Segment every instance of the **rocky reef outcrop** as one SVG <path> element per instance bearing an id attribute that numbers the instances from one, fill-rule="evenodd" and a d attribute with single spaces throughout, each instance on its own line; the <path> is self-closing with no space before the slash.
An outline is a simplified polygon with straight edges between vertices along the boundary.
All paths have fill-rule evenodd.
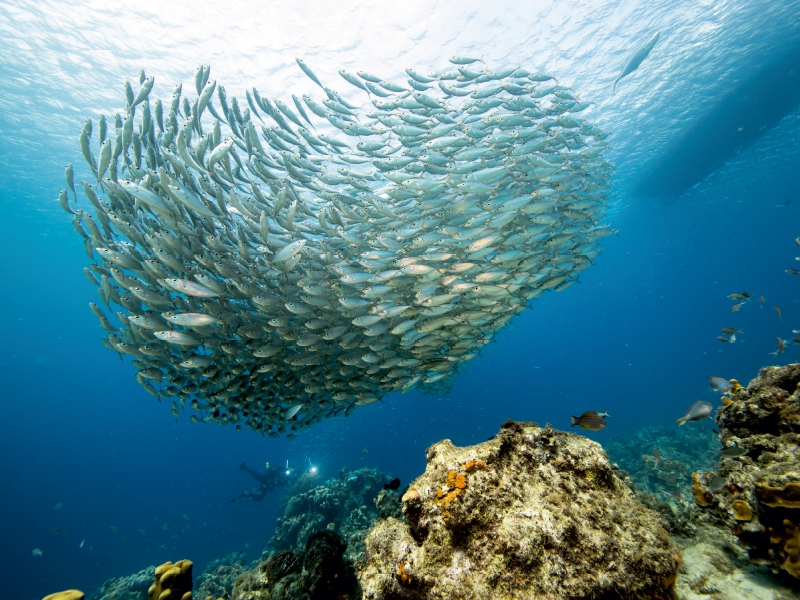
<path id="1" fill-rule="evenodd" d="M 696 502 L 737 536 L 755 562 L 768 564 L 774 572 L 800 579 L 800 390 L 800 364 L 790 364 L 783 367 L 765 367 L 746 388 L 735 386 L 730 395 L 723 398 L 723 405 L 716 415 L 722 447 L 730 452 L 736 448 L 748 451 L 744 456 L 721 456 L 717 473 L 726 483 L 716 492 L 709 490 L 712 473 L 695 473 L 694 493 Z"/>
<path id="2" fill-rule="evenodd" d="M 147 600 L 149 587 L 154 583 L 155 566 L 151 566 L 131 575 L 111 579 L 105 582 L 95 593 L 90 596 L 92 600 Z"/>
<path id="3" fill-rule="evenodd" d="M 365 539 L 366 563 L 357 574 L 366 599 L 501 599 L 664 598 L 676 575 L 679 559 L 661 517 L 638 502 L 630 488 L 617 479 L 601 446 L 585 437 L 532 424 L 508 421 L 494 438 L 478 445 L 460 448 L 445 440 L 428 448 L 426 472 L 411 484 L 402 497 L 407 524 L 392 517 L 378 522 Z"/>
<path id="4" fill-rule="evenodd" d="M 347 542 L 346 558 L 352 562 L 364 557 L 363 538 L 381 514 L 388 515 L 392 510 L 397 515 L 401 514 L 397 493 L 383 490 L 383 485 L 392 479 L 376 469 L 365 468 L 354 471 L 342 469 L 336 478 L 329 479 L 324 484 L 311 487 L 305 484 L 303 488 L 294 488 L 288 491 L 282 502 L 282 513 L 278 516 L 275 534 L 268 545 L 277 551 L 286 550 L 301 551 L 312 534 L 321 530 L 334 531 Z"/>

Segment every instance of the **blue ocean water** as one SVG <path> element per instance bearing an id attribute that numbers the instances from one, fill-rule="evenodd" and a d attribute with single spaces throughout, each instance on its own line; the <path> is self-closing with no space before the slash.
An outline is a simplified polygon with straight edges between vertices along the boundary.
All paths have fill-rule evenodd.
<path id="1" fill-rule="evenodd" d="M 273 534 L 279 491 L 259 503 L 227 501 L 254 484 L 238 467 L 241 462 L 315 466 L 327 477 L 343 468 L 375 467 L 407 483 L 424 470 L 424 448 L 445 437 L 462 446 L 484 441 L 509 417 L 569 428 L 569 417 L 590 409 L 610 411 L 608 428 L 588 435 L 601 443 L 654 425 L 671 426 L 697 398 L 719 403 L 707 380 L 711 374 L 748 381 L 762 366 L 796 361 L 800 348 L 789 342 L 785 353 L 774 357 L 777 336 L 789 340 L 800 323 L 796 278 L 784 272 L 798 265 L 800 107 L 763 96 L 755 108 L 728 121 L 714 111 L 729 94 L 747 94 L 750 78 L 800 49 L 800 3 L 796 2 L 585 2 L 411 3 L 402 10 L 352 2 L 334 9 L 323 3 L 240 6 L 232 10 L 196 3 L 137 3 L 136 8 L 49 2 L 6 2 L 0 6 L 0 247 L 2 269 L 0 374 L 4 383 L 0 401 L 0 578 L 7 598 L 33 599 L 71 586 L 89 592 L 106 580 L 172 559 L 191 558 L 200 568 L 212 558 L 243 549 L 254 560 Z M 305 92 L 308 85 L 293 60 L 302 55 L 321 77 L 345 89 L 335 69 L 363 69 L 399 78 L 405 66 L 424 71 L 444 67 L 450 55 L 472 53 L 498 65 L 519 64 L 552 72 L 594 104 L 587 116 L 611 134 L 609 158 L 617 165 L 610 219 L 620 235 L 604 239 L 605 251 L 568 291 L 546 294 L 498 335 L 457 379 L 450 395 L 394 394 L 347 417 L 320 422 L 291 441 L 170 416 L 169 402 L 159 403 L 136 384 L 134 367 L 99 345 L 104 333 L 86 305 L 97 296 L 81 272 L 87 261 L 82 244 L 56 200 L 66 162 L 82 163 L 77 138 L 84 117 L 113 114 L 123 101 L 122 81 L 135 79 L 141 67 L 156 76 L 158 96 L 167 97 L 176 81 L 191 82 L 196 65 L 207 62 L 233 95 L 256 83 L 274 95 Z M 694 124 L 714 121 L 733 128 L 760 127 L 759 135 L 733 155 L 725 140 L 703 152 L 719 153 L 715 168 L 693 187 L 664 197 L 633 195 L 631 191 Z M 657 29 L 662 37 L 648 59 L 611 94 L 611 86 L 630 52 Z M 755 297 L 735 314 L 726 295 L 744 290 Z M 743 329 L 735 344 L 721 344 L 716 338 L 723 326 Z M 681 154 L 690 157 L 695 148 L 679 146 Z M 687 425 L 712 428 L 711 421 Z"/>

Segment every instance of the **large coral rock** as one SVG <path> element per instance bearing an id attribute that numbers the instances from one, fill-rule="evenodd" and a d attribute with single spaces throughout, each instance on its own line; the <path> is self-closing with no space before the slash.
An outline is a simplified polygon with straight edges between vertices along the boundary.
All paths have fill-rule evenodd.
<path id="1" fill-rule="evenodd" d="M 800 580 L 800 556 L 797 530 L 800 526 L 800 391 L 800 364 L 790 364 L 783 367 L 766 367 L 747 387 L 736 390 L 716 415 L 723 447 L 734 446 L 747 449 L 749 454 L 741 457 L 720 459 L 719 474 L 727 480 L 727 486 L 715 494 L 714 500 L 707 510 L 726 524 L 748 549 L 754 561 L 768 563 L 775 572 L 782 571 Z"/>
<path id="2" fill-rule="evenodd" d="M 507 599 L 659 598 L 674 580 L 679 560 L 660 516 L 643 506 L 613 472 L 600 445 L 576 434 L 508 421 L 495 438 L 475 446 L 458 448 L 447 439 L 428 448 L 426 472 L 413 482 L 403 497 L 407 524 L 392 518 L 378 522 L 366 538 L 366 564 L 358 575 L 366 599 Z"/>

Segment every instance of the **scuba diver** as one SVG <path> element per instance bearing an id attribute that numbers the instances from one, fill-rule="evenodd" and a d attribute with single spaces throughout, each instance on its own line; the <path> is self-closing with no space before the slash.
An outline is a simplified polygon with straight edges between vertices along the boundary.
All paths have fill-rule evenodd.
<path id="1" fill-rule="evenodd" d="M 245 471 L 252 477 L 259 482 L 260 486 L 243 492 L 228 502 L 231 504 L 243 498 L 248 498 L 256 502 L 261 502 L 267 493 L 296 480 L 297 476 L 294 468 L 289 468 L 287 460 L 286 468 L 282 469 L 268 463 L 266 463 L 266 472 L 261 472 L 248 468 L 244 462 L 240 464 L 239 469 Z"/>

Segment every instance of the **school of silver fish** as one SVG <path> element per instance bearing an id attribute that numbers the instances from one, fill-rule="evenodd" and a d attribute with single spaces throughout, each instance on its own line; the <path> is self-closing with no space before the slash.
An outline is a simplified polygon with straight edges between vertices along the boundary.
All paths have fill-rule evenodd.
<path id="1" fill-rule="evenodd" d="M 607 134 L 576 115 L 589 106 L 551 76 L 515 68 L 491 70 L 474 58 L 452 57 L 452 68 L 426 76 L 408 68 L 406 84 L 397 84 L 363 72 L 339 73 L 367 96 L 358 108 L 324 85 L 300 58 L 297 65 L 324 91 L 325 99 L 292 96 L 292 105 L 248 89 L 245 103 L 228 96 L 203 65 L 196 70 L 196 97 L 187 97 L 178 84 L 169 103 L 150 99 L 154 79 L 140 72 L 138 92 L 126 81 L 126 109 L 107 121 L 86 119 L 78 142 L 95 181 L 79 183 L 95 214 L 69 205 L 77 197 L 72 164 L 66 170 L 67 187 L 59 196 L 93 263 L 84 272 L 97 289 L 104 306 L 120 320 L 116 325 L 100 305 L 89 303 L 107 334 L 102 343 L 112 351 L 132 356 L 140 385 L 157 398 L 172 398 L 175 417 L 191 405 L 191 420 L 243 425 L 267 435 L 294 437 L 300 428 L 374 402 L 391 391 L 442 392 L 462 365 L 474 358 L 507 322 L 547 290 L 566 290 L 601 251 L 599 239 L 615 232 L 602 223 L 611 191 L 612 165 L 603 158 Z"/>

